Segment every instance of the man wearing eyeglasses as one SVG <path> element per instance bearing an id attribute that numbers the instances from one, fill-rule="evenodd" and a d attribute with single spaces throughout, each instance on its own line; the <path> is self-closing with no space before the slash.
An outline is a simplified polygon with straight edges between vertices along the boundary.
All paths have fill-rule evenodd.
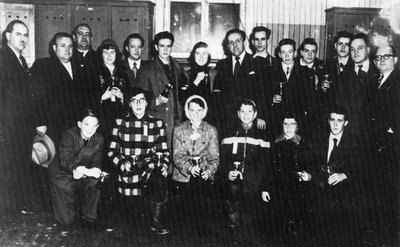
<path id="1" fill-rule="evenodd" d="M 91 27 L 85 23 L 80 23 L 73 29 L 72 34 L 74 41 L 74 45 L 72 61 L 73 65 L 78 69 L 76 78 L 82 86 L 82 91 L 87 92 L 87 104 L 93 107 L 96 105 L 95 95 L 93 93 L 96 89 L 95 85 L 96 77 L 99 74 L 100 62 L 95 52 L 92 47 L 92 40 L 93 36 Z"/>
<path id="2" fill-rule="evenodd" d="M 165 205 L 167 201 L 167 182 L 166 178 L 169 164 L 169 154 L 165 126 L 162 120 L 150 116 L 145 112 L 150 101 L 151 103 L 150 93 L 140 88 L 135 87 L 129 90 L 127 95 L 128 103 L 131 109 L 130 115 L 124 119 L 117 119 L 116 124 L 112 131 L 112 136 L 109 148 L 108 156 L 118 170 L 118 191 L 122 199 L 122 207 L 123 218 L 131 222 L 139 222 L 138 211 L 142 209 L 139 205 L 143 205 L 144 201 L 142 196 L 146 196 L 147 200 L 150 204 L 151 217 L 151 230 L 160 235 L 168 234 L 169 230 L 163 225 L 162 220 Z"/>
<path id="3" fill-rule="evenodd" d="M 396 239 L 396 221 L 398 214 L 396 194 L 398 196 L 398 174 L 400 147 L 400 117 L 399 113 L 400 105 L 400 73 L 399 69 L 395 67 L 398 61 L 397 50 L 392 46 L 386 45 L 378 48 L 373 56 L 375 64 L 379 72 L 375 80 L 368 85 L 366 105 L 368 134 L 370 138 L 372 146 L 371 150 L 376 156 L 375 162 L 371 163 L 377 188 L 375 197 L 379 200 L 379 206 L 375 209 L 383 223 L 383 227 L 379 231 L 393 241 Z M 394 241 L 392 246 L 397 246 Z"/>
<path id="4" fill-rule="evenodd" d="M 362 121 L 364 105 L 363 105 L 366 99 L 366 93 L 367 85 L 373 82 L 378 72 L 374 64 L 369 60 L 370 48 L 369 36 L 363 33 L 359 33 L 354 35 L 350 42 L 350 55 L 354 65 L 345 69 L 339 76 L 336 95 L 336 105 L 346 106 L 349 113 L 349 119 L 351 120 L 347 128 L 350 133 L 360 136 L 362 132 Z"/>

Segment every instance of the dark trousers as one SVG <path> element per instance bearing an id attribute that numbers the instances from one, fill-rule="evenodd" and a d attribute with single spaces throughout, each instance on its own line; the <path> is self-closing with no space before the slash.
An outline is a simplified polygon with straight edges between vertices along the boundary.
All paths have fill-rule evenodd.
<path id="1" fill-rule="evenodd" d="M 51 188 L 52 202 L 54 214 L 55 219 L 62 225 L 68 225 L 74 222 L 79 215 L 79 210 L 82 216 L 90 220 L 97 220 L 97 207 L 100 196 L 100 191 L 95 186 L 98 180 L 94 179 L 79 179 L 81 180 L 74 181 L 74 185 L 72 189 L 67 189 L 55 186 L 54 184 L 51 184 Z"/>

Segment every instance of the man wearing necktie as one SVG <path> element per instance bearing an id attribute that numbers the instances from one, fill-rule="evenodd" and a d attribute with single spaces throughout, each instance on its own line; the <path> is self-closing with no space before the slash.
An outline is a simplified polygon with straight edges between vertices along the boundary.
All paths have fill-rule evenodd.
<path id="1" fill-rule="evenodd" d="M 73 29 L 72 34 L 74 41 L 74 47 L 72 59 L 73 66 L 77 68 L 76 79 L 75 77 L 76 82 L 80 85 L 82 92 L 86 92 L 85 96 L 87 105 L 95 108 L 98 104 L 95 93 L 99 85 L 96 85 L 97 77 L 100 73 L 100 67 L 101 62 L 92 47 L 92 42 L 93 36 L 91 27 L 86 23 L 80 23 Z"/>
<path id="2" fill-rule="evenodd" d="M 1 205 L 4 206 L 10 206 L 15 203 L 19 207 L 29 206 L 35 198 L 33 194 L 31 172 L 30 160 L 31 154 L 31 145 L 34 134 L 34 127 L 30 120 L 32 116 L 32 95 L 31 80 L 28 66 L 23 54 L 29 40 L 29 31 L 27 25 L 23 22 L 19 20 L 13 20 L 7 26 L 5 30 L 5 36 L 0 53 L 0 141 L 2 148 L 0 152 L 0 162 L 3 166 L 0 170 L 4 174 L 12 174 L 12 176 L 4 176 L 4 181 L 0 182 L 0 186 L 10 193 L 7 194 L 16 198 L 6 197 L 4 202 L 8 201 L 11 205 Z"/>
<path id="3" fill-rule="evenodd" d="M 351 120 L 347 129 L 352 133 L 360 136 L 363 130 L 362 120 L 364 111 L 364 104 L 367 100 L 366 93 L 368 85 L 376 80 L 376 75 L 378 72 L 374 64 L 369 60 L 370 46 L 369 37 L 363 33 L 359 33 L 354 35 L 350 43 L 350 54 L 353 61 L 354 65 L 345 69 L 339 76 L 336 94 L 336 105 L 346 106 L 349 113 L 349 119 Z"/>
<path id="4" fill-rule="evenodd" d="M 123 49 L 124 54 L 126 59 L 122 61 L 122 66 L 129 79 L 129 87 L 134 88 L 139 80 L 141 69 L 147 65 L 147 61 L 142 61 L 142 53 L 145 43 L 144 39 L 141 35 L 137 33 L 132 34 L 128 35 L 124 42 Z"/>
<path id="5" fill-rule="evenodd" d="M 326 108 L 332 109 L 335 104 L 336 93 L 339 75 L 346 69 L 353 66 L 353 62 L 350 58 L 350 43 L 352 36 L 352 34 L 346 31 L 339 31 L 334 38 L 334 48 L 335 52 L 334 56 L 326 59 L 324 75 L 328 75 L 327 80 L 323 80 L 321 84 L 321 88 L 324 93 L 323 95 L 325 103 Z"/>
<path id="6" fill-rule="evenodd" d="M 316 244 L 319 246 L 352 246 L 359 246 L 350 244 L 359 243 L 358 234 L 358 230 L 356 224 L 359 219 L 356 212 L 361 210 L 358 206 L 360 202 L 360 194 L 359 189 L 360 177 L 358 172 L 360 163 L 359 162 L 360 158 L 359 147 L 357 138 L 346 130 L 346 127 L 349 123 L 347 116 L 347 110 L 343 107 L 335 107 L 329 115 L 328 122 L 330 129 L 329 135 L 324 134 L 312 142 L 311 157 L 316 165 L 311 173 L 311 179 L 316 185 L 316 198 L 314 210 L 318 236 L 323 242 Z"/>
<path id="7" fill-rule="evenodd" d="M 217 73 L 214 83 L 215 89 L 221 90 L 221 96 L 218 96 L 217 100 L 220 107 L 217 111 L 221 117 L 218 126 L 220 126 L 220 131 L 224 131 L 236 125 L 237 118 L 235 109 L 240 101 L 244 99 L 253 99 L 259 107 L 259 118 L 257 118 L 257 126 L 261 128 L 265 129 L 266 105 L 266 95 L 268 93 L 267 87 L 269 83 L 265 80 L 269 80 L 270 76 L 265 76 L 265 69 L 266 65 L 261 58 L 253 58 L 253 56 L 245 51 L 244 43 L 246 39 L 246 35 L 244 31 L 237 29 L 232 29 L 227 32 L 225 36 L 224 43 L 228 57 L 218 62 L 216 67 Z"/>
<path id="8" fill-rule="evenodd" d="M 393 46 L 385 45 L 378 48 L 373 56 L 374 62 L 379 72 L 376 77 L 375 81 L 371 82 L 368 86 L 366 104 L 366 121 L 368 128 L 364 133 L 368 134 L 371 146 L 368 153 L 374 154 L 369 170 L 375 171 L 370 175 L 368 180 L 376 182 L 374 183 L 376 193 L 370 196 L 377 200 L 378 198 L 379 203 L 375 205 L 374 210 L 378 213 L 381 224 L 376 221 L 374 223 L 379 226 L 378 231 L 383 234 L 392 241 L 393 246 L 399 246 L 395 243 L 397 230 L 395 218 L 396 220 L 399 214 L 397 197 L 399 188 L 398 182 L 399 180 L 398 171 L 400 156 L 400 117 L 398 113 L 400 106 L 400 71 L 396 66 L 398 59 L 397 51 Z"/>

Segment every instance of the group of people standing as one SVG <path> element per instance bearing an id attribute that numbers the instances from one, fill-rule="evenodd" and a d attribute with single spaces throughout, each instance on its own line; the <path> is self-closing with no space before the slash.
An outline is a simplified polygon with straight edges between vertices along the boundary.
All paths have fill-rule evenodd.
<path id="1" fill-rule="evenodd" d="M 317 232 L 316 246 L 339 245 L 356 246 L 361 230 L 378 232 L 395 242 L 398 211 L 397 192 L 400 119 L 395 111 L 400 104 L 399 70 L 395 68 L 398 58 L 393 46 L 372 47 L 367 35 L 338 32 L 334 44 L 337 55 L 323 62 L 316 57 L 318 46 L 313 38 L 306 38 L 297 51 L 295 40 L 288 38 L 280 40 L 274 56 L 267 52 L 271 33 L 267 27 L 254 27 L 249 42 L 253 55 L 245 51 L 246 33 L 238 29 L 228 30 L 223 41 L 226 57 L 211 68 L 211 55 L 205 42 L 196 42 L 188 59 L 189 69 L 184 69 L 171 55 L 175 37 L 168 31 L 157 33 L 153 40 L 156 55 L 153 60 L 143 61 L 141 57 L 145 41 L 139 34 L 130 34 L 122 45 L 124 60 L 117 44 L 111 39 L 104 40 L 96 52 L 91 48 L 92 32 L 88 24 L 78 24 L 71 34 L 62 32 L 56 34 L 50 43 L 51 57 L 37 59 L 29 69 L 22 55 L 29 37 L 27 25 L 18 20 L 10 22 L 5 32 L 6 40 L 0 53 L 0 84 L 2 104 L 5 113 L 0 126 L 10 140 L 11 154 L 8 162 L 18 164 L 18 174 L 28 162 L 32 133 L 48 134 L 58 146 L 56 157 L 48 169 L 53 209 L 57 221 L 64 225 L 73 224 L 79 216 L 88 226 L 96 223 L 100 191 L 96 186 L 108 171 L 114 174 L 121 209 L 130 217 L 131 210 L 144 202 L 149 203 L 152 230 L 161 236 L 170 232 L 163 219 L 169 198 L 179 200 L 184 212 L 194 204 L 209 207 L 210 194 L 220 194 L 227 225 L 235 237 L 242 224 L 241 215 L 249 213 L 254 216 L 263 215 L 266 207 L 270 207 L 290 239 L 297 242 L 304 231 Z M 74 193 L 78 188 L 84 191 L 80 215 L 74 205 Z"/>

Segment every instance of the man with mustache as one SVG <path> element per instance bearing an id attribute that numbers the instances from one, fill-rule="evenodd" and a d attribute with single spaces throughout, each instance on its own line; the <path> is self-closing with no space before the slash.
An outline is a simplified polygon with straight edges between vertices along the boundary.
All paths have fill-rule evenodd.
<path id="1" fill-rule="evenodd" d="M 2 152 L 0 154 L 0 162 L 7 173 L 14 174 L 19 178 L 18 180 L 11 178 L 12 181 L 8 181 L 9 178 L 4 177 L 5 181 L 0 186 L 10 187 L 7 191 L 14 195 L 23 194 L 29 195 L 29 189 L 32 188 L 28 174 L 30 173 L 30 168 L 29 164 L 33 127 L 27 119 L 30 119 L 31 105 L 30 75 L 28 66 L 23 54 L 28 42 L 29 36 L 29 31 L 27 25 L 23 22 L 19 20 L 13 20 L 7 26 L 4 33 L 5 34 L 0 52 L 0 110 L 1 114 L 0 121 L 0 144 Z M 28 196 L 24 196 L 11 203 L 16 203 L 18 207 L 27 205 L 33 199 Z"/>

